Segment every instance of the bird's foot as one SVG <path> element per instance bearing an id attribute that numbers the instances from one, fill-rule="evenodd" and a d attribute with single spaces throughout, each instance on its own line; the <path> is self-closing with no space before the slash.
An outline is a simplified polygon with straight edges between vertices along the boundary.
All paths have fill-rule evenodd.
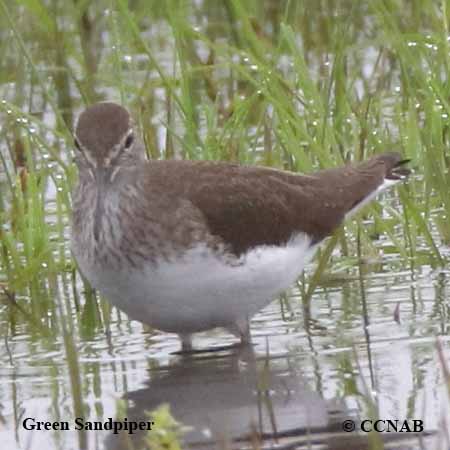
<path id="1" fill-rule="evenodd" d="M 228 345 L 216 346 L 203 349 L 194 349 L 192 345 L 192 334 L 187 334 L 179 335 L 182 345 L 181 350 L 173 352 L 173 354 L 180 355 L 190 355 L 199 354 L 220 352 L 232 350 L 240 350 L 246 347 L 252 347 L 252 343 L 251 338 L 249 324 L 247 319 L 235 322 L 233 325 L 227 328 L 231 333 L 240 339 L 240 342 Z"/>

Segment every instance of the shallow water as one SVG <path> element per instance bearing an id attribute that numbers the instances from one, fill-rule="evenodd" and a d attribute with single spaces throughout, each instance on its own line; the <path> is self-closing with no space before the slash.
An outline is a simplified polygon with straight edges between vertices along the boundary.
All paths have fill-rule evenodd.
<path id="1" fill-rule="evenodd" d="M 312 298 L 310 311 L 306 314 L 295 287 L 286 298 L 282 308 L 277 300 L 253 319 L 254 353 L 230 350 L 185 356 L 173 354 L 180 346 L 175 336 L 145 331 L 141 325 L 113 312 L 108 331 L 100 330 L 92 336 L 80 337 L 76 342 L 85 420 L 104 420 L 117 414 L 116 398 L 126 399 L 128 406 L 127 418 L 146 417 L 144 411 L 154 410 L 160 403 L 171 403 L 173 415 L 184 423 L 196 427 L 184 437 L 190 442 L 215 439 L 219 427 L 227 438 L 247 436 L 253 427 L 268 434 L 266 444 L 273 441 L 274 426 L 282 441 L 287 433 L 308 440 L 304 433 L 314 440 L 314 429 L 334 431 L 345 418 L 372 418 L 373 414 L 382 419 L 422 419 L 426 431 L 442 430 L 442 421 L 448 419 L 446 389 L 436 347 L 436 334 L 446 334 L 448 314 L 445 298 L 449 295 L 448 272 L 422 267 L 412 275 L 409 271 L 393 271 L 399 264 L 392 256 L 389 262 L 381 262 L 374 267 L 366 266 L 367 274 L 362 278 L 349 276 L 334 279 L 331 287 L 319 287 Z M 29 416 L 41 421 L 68 420 L 73 428 L 73 398 L 63 338 L 49 341 L 31 336 L 18 325 L 1 350 L 1 414 L 4 421 L 0 434 L 3 448 L 89 448 L 126 448 L 118 436 L 105 431 L 80 433 L 73 430 L 61 432 L 23 430 L 23 420 Z M 199 349 L 234 343 L 234 339 L 220 329 L 196 336 L 194 343 Z M 320 438 L 324 448 L 334 448 L 327 434 Z M 449 351 L 450 340 L 444 336 L 441 340 L 445 353 Z M 365 309 L 362 304 L 360 280 L 364 283 Z M 403 448 L 420 448 L 419 441 L 414 442 Z M 3 308 L 2 321 L 9 320 Z M 73 335 L 80 332 L 80 321 Z M 342 439 L 350 437 L 340 432 Z"/>

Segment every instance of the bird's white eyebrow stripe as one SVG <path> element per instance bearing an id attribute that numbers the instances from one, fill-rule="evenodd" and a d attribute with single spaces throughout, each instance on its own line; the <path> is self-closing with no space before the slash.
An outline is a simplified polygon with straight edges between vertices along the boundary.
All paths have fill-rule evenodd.
<path id="1" fill-rule="evenodd" d="M 106 158 L 105 159 L 108 165 L 115 161 L 120 155 L 124 149 L 124 145 L 128 137 L 133 134 L 134 131 L 133 128 L 129 128 L 128 130 L 123 136 L 119 143 L 114 146 L 112 150 L 111 155 Z"/>
<path id="2" fill-rule="evenodd" d="M 81 142 L 77 137 L 77 136 L 74 137 L 77 139 L 79 147 L 81 148 L 81 152 L 88 162 L 92 167 L 96 168 L 97 166 L 96 162 L 94 158 L 91 158 L 89 151 Z"/>
<path id="3" fill-rule="evenodd" d="M 103 159 L 106 165 L 110 165 L 112 161 L 119 156 L 126 140 L 130 135 L 134 134 L 134 130 L 131 126 L 123 136 L 118 144 L 114 145 L 114 146 L 111 150 L 111 154 Z M 81 148 L 83 154 L 87 160 L 94 168 L 97 167 L 96 160 L 92 157 L 88 148 L 84 146 L 75 133 L 74 137 L 78 143 Z"/>
<path id="4" fill-rule="evenodd" d="M 117 174 L 120 171 L 121 167 L 119 166 L 117 166 L 113 171 L 111 175 L 111 182 L 113 182 Z"/>

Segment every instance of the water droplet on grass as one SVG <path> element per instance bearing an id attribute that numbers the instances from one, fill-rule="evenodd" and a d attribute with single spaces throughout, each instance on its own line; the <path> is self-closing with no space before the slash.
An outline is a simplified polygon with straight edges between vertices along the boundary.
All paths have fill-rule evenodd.
<path id="1" fill-rule="evenodd" d="M 202 434 L 207 438 L 211 438 L 213 436 L 211 432 L 212 431 L 207 428 L 205 428 L 202 430 Z"/>

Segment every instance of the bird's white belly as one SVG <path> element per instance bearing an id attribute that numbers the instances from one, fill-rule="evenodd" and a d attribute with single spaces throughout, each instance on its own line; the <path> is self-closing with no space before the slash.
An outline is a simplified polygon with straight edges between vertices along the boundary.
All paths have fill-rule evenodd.
<path id="1" fill-rule="evenodd" d="M 151 266 L 141 271 L 126 271 L 120 272 L 97 269 L 90 282 L 109 300 L 132 318 L 148 324 L 160 330 L 182 334 L 205 330 L 219 326 L 230 326 L 240 319 L 250 318 L 294 282 L 314 253 L 315 247 L 309 247 L 310 239 L 302 234 L 293 239 L 286 246 L 259 246 L 231 263 L 223 258 L 217 256 L 208 248 L 201 246 L 190 250 L 177 260 L 168 262 L 159 262 L 156 268 Z"/>

